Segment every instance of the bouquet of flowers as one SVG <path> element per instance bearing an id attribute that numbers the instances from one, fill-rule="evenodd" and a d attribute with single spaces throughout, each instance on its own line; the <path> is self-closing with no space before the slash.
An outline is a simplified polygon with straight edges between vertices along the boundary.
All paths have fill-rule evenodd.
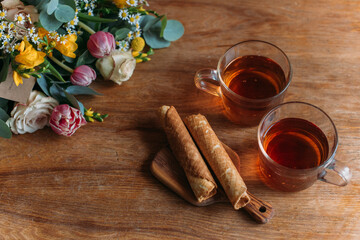
<path id="1" fill-rule="evenodd" d="M 149 61 L 154 50 L 170 46 L 171 42 L 180 38 L 184 32 L 183 24 L 175 20 L 170 20 L 154 11 L 145 9 L 148 5 L 147 1 L 142 0 L 2 0 L 0 8 L 0 137 L 10 138 L 12 134 L 32 133 L 49 125 L 58 135 L 71 136 L 79 128 L 89 122 L 97 121 L 102 122 L 108 115 L 94 112 L 91 108 L 87 108 L 74 96 L 79 95 L 99 95 L 89 86 L 100 74 L 104 80 L 111 80 L 120 85 L 131 77 L 137 63 Z"/>

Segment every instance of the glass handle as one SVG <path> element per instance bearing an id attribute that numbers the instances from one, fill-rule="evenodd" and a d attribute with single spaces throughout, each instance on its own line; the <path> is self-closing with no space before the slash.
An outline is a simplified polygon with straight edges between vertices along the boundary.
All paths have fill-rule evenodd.
<path id="1" fill-rule="evenodd" d="M 352 176 L 352 174 L 350 168 L 340 161 L 334 160 L 327 168 L 323 170 L 323 171 L 319 176 L 319 180 L 339 186 L 346 186 L 349 182 Z"/>
<path id="2" fill-rule="evenodd" d="M 216 96 L 221 96 L 220 88 L 219 84 L 219 80 L 217 75 L 217 71 L 213 69 L 201 69 L 196 72 L 194 79 L 196 87 L 206 92 Z"/>

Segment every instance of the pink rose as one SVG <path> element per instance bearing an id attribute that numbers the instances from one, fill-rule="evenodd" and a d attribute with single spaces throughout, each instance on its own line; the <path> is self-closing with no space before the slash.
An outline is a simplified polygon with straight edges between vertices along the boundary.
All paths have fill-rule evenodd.
<path id="1" fill-rule="evenodd" d="M 97 58 L 102 58 L 105 56 L 109 55 L 115 48 L 115 40 L 113 35 L 112 34 L 107 32 L 100 31 L 93 34 L 91 35 L 87 43 L 87 47 L 91 55 Z"/>
<path id="2" fill-rule="evenodd" d="M 77 129 L 86 124 L 86 121 L 82 114 L 80 110 L 73 108 L 66 104 L 62 104 L 55 107 L 52 113 L 49 123 L 51 127 L 57 134 L 66 136 L 70 136 L 74 134 Z"/>
<path id="3" fill-rule="evenodd" d="M 91 82 L 95 80 L 97 76 L 95 70 L 90 67 L 86 65 L 81 65 L 75 69 L 70 78 L 72 84 L 82 86 L 87 86 L 91 84 Z"/>

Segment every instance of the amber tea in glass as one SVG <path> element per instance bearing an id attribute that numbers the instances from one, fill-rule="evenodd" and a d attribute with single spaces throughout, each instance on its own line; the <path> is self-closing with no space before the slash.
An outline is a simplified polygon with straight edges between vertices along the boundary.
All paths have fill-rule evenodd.
<path id="1" fill-rule="evenodd" d="M 251 40 L 239 43 L 230 48 L 219 60 L 217 70 L 209 69 L 202 69 L 197 72 L 195 76 L 195 83 L 198 88 L 214 95 L 222 97 L 225 115 L 233 122 L 247 126 L 252 126 L 257 125 L 265 113 L 272 108 L 282 102 L 285 92 L 289 85 L 291 80 L 291 68 L 289 60 L 283 51 L 274 45 L 263 41 L 255 40 Z M 220 85 L 214 85 L 214 80 Z"/>
<path id="2" fill-rule="evenodd" d="M 317 179 L 344 187 L 352 177 L 349 168 L 334 158 L 338 143 L 338 139 L 335 126 L 329 116 L 319 108 L 307 103 L 299 102 L 288 102 L 280 105 L 269 111 L 260 122 L 258 132 L 259 156 L 259 168 L 261 175 L 261 179 L 271 188 L 284 191 L 299 191 L 310 187 Z"/>

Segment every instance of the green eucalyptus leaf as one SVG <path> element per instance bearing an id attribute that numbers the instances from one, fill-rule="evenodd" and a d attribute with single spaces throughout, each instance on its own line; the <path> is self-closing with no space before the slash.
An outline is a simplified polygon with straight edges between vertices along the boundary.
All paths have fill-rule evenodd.
<path id="1" fill-rule="evenodd" d="M 0 137 L 7 138 L 7 139 L 11 138 L 12 134 L 12 133 L 10 129 L 4 121 L 0 119 Z"/>
<path id="2" fill-rule="evenodd" d="M 50 15 L 48 15 L 46 11 L 41 11 L 40 16 L 39 14 L 39 19 L 41 24 L 46 30 L 50 31 L 54 31 L 58 29 L 63 23 L 59 21 L 55 18 L 54 14 Z"/>
<path id="3" fill-rule="evenodd" d="M 167 18 L 165 15 L 161 21 L 161 28 L 160 37 L 163 37 L 163 34 L 165 29 L 167 25 Z"/>
<path id="4" fill-rule="evenodd" d="M 149 30 L 152 26 L 160 21 L 160 18 L 158 18 L 154 16 L 150 15 L 146 15 L 141 18 L 140 22 L 141 30 L 142 28 L 144 33 L 145 32 Z"/>
<path id="5" fill-rule="evenodd" d="M 47 10 L 47 7 L 49 0 L 35 0 L 35 2 L 31 3 L 28 4 L 32 5 L 36 5 L 36 8 L 40 11 Z"/>
<path id="6" fill-rule="evenodd" d="M 40 74 L 40 78 L 37 78 L 37 82 L 43 92 L 48 96 L 50 96 L 49 87 L 49 85 L 43 74 Z"/>
<path id="7" fill-rule="evenodd" d="M 2 68 L 0 72 L 0 83 L 5 81 L 7 77 L 8 73 L 9 65 L 10 58 L 10 54 L 8 54 L 4 60 L 2 62 Z"/>
<path id="8" fill-rule="evenodd" d="M 75 12 L 76 8 L 75 0 L 59 0 L 59 3 L 65 5 L 70 6 Z"/>
<path id="9" fill-rule="evenodd" d="M 144 37 L 145 40 L 148 45 L 152 48 L 156 49 L 168 47 L 170 46 L 170 42 L 160 37 L 158 32 L 157 32 L 148 31 L 143 33 Z"/>
<path id="10" fill-rule="evenodd" d="M 122 29 L 118 29 L 115 33 L 115 39 L 117 40 L 121 40 L 126 38 L 128 33 L 131 31 L 130 29 L 126 28 L 120 28 Z"/>
<path id="11" fill-rule="evenodd" d="M 66 90 L 67 93 L 75 95 L 103 95 L 88 87 L 82 86 L 78 86 L 72 85 L 74 86 L 69 86 Z"/>
<path id="12" fill-rule="evenodd" d="M 0 108 L 0 119 L 4 121 L 5 123 L 10 117 L 4 109 Z"/>
<path id="13" fill-rule="evenodd" d="M 9 100 L 2 98 L 0 98 L 0 107 L 6 111 L 8 110 L 8 104 Z"/>
<path id="14" fill-rule="evenodd" d="M 63 22 L 63 23 L 68 22 L 74 19 L 75 15 L 75 11 L 69 6 L 61 4 L 60 3 L 55 11 L 55 17 L 58 21 Z"/>
<path id="15" fill-rule="evenodd" d="M 62 89 L 59 85 L 55 84 L 53 84 L 49 89 L 50 95 L 54 98 L 59 102 L 62 103 L 67 102 L 66 99 L 66 97 Z"/>
<path id="16" fill-rule="evenodd" d="M 59 3 L 59 1 L 57 0 L 50 0 L 50 1 L 47 5 L 47 14 L 49 15 L 53 14 L 55 10 L 56 10 Z"/>
<path id="17" fill-rule="evenodd" d="M 168 41 L 175 41 L 182 37 L 182 36 L 184 33 L 184 28 L 182 24 L 179 21 L 175 20 L 168 20 L 167 23 L 166 27 L 163 33 L 163 37 Z"/>
<path id="18" fill-rule="evenodd" d="M 89 65 L 96 61 L 97 58 L 93 57 L 87 49 L 78 59 L 75 67 L 77 67 L 83 65 Z"/>
<path id="19" fill-rule="evenodd" d="M 93 22 L 107 23 L 116 22 L 117 20 L 118 19 L 113 19 L 103 18 L 95 16 L 92 16 L 82 13 L 79 12 L 78 15 L 79 19 L 82 20 Z"/>

